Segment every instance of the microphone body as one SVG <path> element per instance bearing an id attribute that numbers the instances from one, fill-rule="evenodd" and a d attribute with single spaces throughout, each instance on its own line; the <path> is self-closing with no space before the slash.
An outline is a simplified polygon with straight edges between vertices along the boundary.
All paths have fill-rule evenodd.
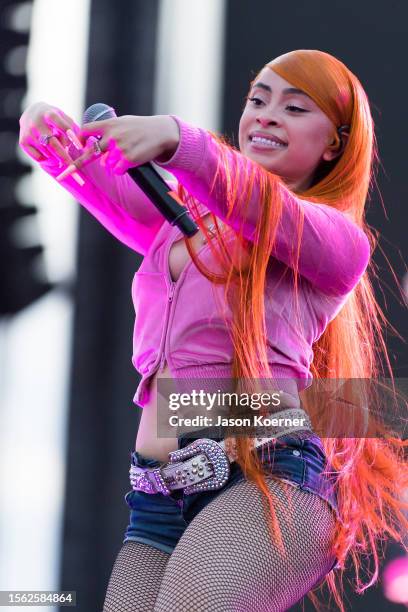
<path id="1" fill-rule="evenodd" d="M 176 225 L 185 236 L 190 237 L 194 235 L 198 232 L 198 227 L 191 217 L 187 208 L 179 202 L 176 194 L 170 190 L 167 184 L 150 162 L 129 169 L 128 174 L 132 178 L 165 218 L 172 226 Z M 87 108 L 84 113 L 83 118 L 83 123 L 85 123 L 112 118 L 116 116 L 115 110 L 107 105 L 102 103 L 97 103 Z"/>

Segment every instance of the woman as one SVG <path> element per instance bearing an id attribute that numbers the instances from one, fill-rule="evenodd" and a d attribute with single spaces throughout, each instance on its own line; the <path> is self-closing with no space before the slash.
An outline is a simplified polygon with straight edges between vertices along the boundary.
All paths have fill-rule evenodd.
<path id="1" fill-rule="evenodd" d="M 341 580 L 348 558 L 355 564 L 358 593 L 376 581 L 378 573 L 377 539 L 390 536 L 399 541 L 408 526 L 399 494 L 408 484 L 402 456 L 404 443 L 396 438 L 320 437 L 315 434 L 328 413 L 307 401 L 308 379 L 372 378 L 379 374 L 378 347 L 386 354 L 381 327 L 381 315 L 366 270 L 375 240 L 364 222 L 364 209 L 376 156 L 375 136 L 367 97 L 358 79 L 336 58 L 318 50 L 299 50 L 282 55 L 266 65 L 252 82 L 239 125 L 239 152 L 220 137 L 170 116 L 138 117 L 128 116 L 87 124 L 81 129 L 60 110 L 41 103 L 27 109 L 21 119 L 21 146 L 54 178 L 72 161 L 67 134 L 79 137 L 76 175 L 64 173 L 61 182 L 115 237 L 145 256 L 132 287 L 136 311 L 133 363 L 143 375 L 135 400 L 144 407 L 132 459 L 131 476 L 132 490 L 125 496 L 132 516 L 108 586 L 104 610 L 223 610 L 286 610 L 306 593 L 317 606 L 317 598 L 309 591 L 324 581 L 342 611 Z M 251 384 L 254 379 L 279 379 L 282 400 L 280 414 L 305 408 L 317 418 L 289 431 L 271 430 L 265 439 L 243 436 L 219 438 L 228 478 L 214 489 L 189 490 L 184 474 L 151 483 L 154 476 L 171 474 L 172 463 L 207 456 L 189 436 L 157 437 L 158 378 L 173 378 L 181 389 L 197 379 L 208 389 L 225 377 Z M 178 178 L 178 196 L 188 207 L 201 229 L 192 239 L 184 239 L 176 228 L 171 228 L 125 173 L 128 168 L 153 160 Z M 362 556 L 370 553 L 374 559 L 373 578 L 364 586 L 358 572 Z M 87 165 L 89 136 L 98 137 L 97 160 Z M 218 297 L 226 313 L 219 313 Z"/>

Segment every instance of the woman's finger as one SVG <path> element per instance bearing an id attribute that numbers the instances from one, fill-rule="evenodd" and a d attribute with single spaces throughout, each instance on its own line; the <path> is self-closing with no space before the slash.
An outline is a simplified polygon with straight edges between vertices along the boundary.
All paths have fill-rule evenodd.
<path id="1" fill-rule="evenodd" d="M 34 149 L 45 159 L 55 158 L 55 154 L 48 149 L 45 142 L 41 142 L 41 138 L 39 134 L 36 135 L 36 130 L 32 130 L 32 132 L 26 137 L 22 139 L 21 145 L 28 146 L 32 149 Z"/>
<path id="2" fill-rule="evenodd" d="M 95 153 L 92 149 L 87 148 L 83 154 L 79 157 L 74 160 L 73 160 L 72 164 L 74 165 L 76 169 L 80 169 L 89 161 L 93 158 L 96 158 Z"/>
<path id="3" fill-rule="evenodd" d="M 25 153 L 36 161 L 38 162 L 42 161 L 46 161 L 48 158 L 41 153 L 34 147 L 28 144 L 27 144 L 20 142 L 20 146 L 24 151 Z"/>
<path id="4" fill-rule="evenodd" d="M 101 120 L 87 123 L 82 125 L 81 130 L 81 135 L 86 138 L 90 136 L 104 136 L 106 130 L 112 123 L 111 118 L 106 120 Z"/>
<path id="5" fill-rule="evenodd" d="M 35 146 L 43 155 L 52 156 L 60 162 L 70 165 L 73 161 L 67 150 L 71 142 L 63 129 L 70 130 L 69 126 L 65 121 L 61 120 L 55 121 L 53 117 L 45 115 L 44 120 L 41 124 L 37 125 L 32 128 L 32 139 L 36 141 Z"/>
<path id="6" fill-rule="evenodd" d="M 46 133 L 52 133 L 57 136 L 64 147 L 68 147 L 73 141 L 66 135 L 69 130 L 75 137 L 79 131 L 79 127 L 73 120 L 58 109 L 54 109 L 43 114 L 43 123 Z"/>
<path id="7" fill-rule="evenodd" d="M 80 134 L 81 130 L 80 126 L 70 117 L 67 115 L 61 110 L 59 110 L 59 113 L 62 120 L 68 125 L 68 129 L 70 129 L 74 131 L 74 132 L 77 136 Z"/>
<path id="8" fill-rule="evenodd" d="M 59 139 L 59 135 L 54 135 L 48 139 L 48 149 L 52 155 L 53 153 L 57 159 L 63 162 L 68 165 L 72 164 L 74 160 L 73 160 L 66 149 L 61 143 Z"/>
<path id="9" fill-rule="evenodd" d="M 51 142 L 57 140 L 57 136 L 51 134 L 49 128 L 40 132 L 39 129 L 35 128 L 29 138 L 26 139 L 26 143 L 33 147 L 44 157 L 48 159 L 51 158 L 55 159 L 61 167 L 66 161 L 67 154 L 60 142 L 59 145 L 64 151 L 64 155 L 62 156 L 60 151 L 55 150 L 55 148 L 51 146 Z"/>
<path id="10" fill-rule="evenodd" d="M 79 139 L 76 133 L 70 128 L 71 129 L 67 129 L 66 134 L 68 138 L 68 139 L 74 146 L 77 150 L 82 150 L 84 145 L 82 143 Z"/>
<path id="11" fill-rule="evenodd" d="M 42 117 L 44 124 L 48 125 L 51 129 L 55 128 L 64 132 L 68 129 L 73 129 L 75 132 L 75 128 L 78 127 L 73 120 L 64 113 L 58 109 L 51 109 L 43 113 Z"/>
<path id="12" fill-rule="evenodd" d="M 97 159 L 99 157 L 104 153 L 106 149 L 106 145 L 104 144 L 103 139 L 99 139 L 95 137 L 91 136 L 86 140 L 85 146 L 82 150 L 82 155 L 76 158 L 74 162 L 77 169 L 80 169 L 84 164 L 93 159 Z"/>

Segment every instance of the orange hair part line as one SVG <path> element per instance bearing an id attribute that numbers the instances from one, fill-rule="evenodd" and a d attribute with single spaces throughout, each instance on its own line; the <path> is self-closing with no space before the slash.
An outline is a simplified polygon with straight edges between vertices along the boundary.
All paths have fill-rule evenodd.
<path id="1" fill-rule="evenodd" d="M 377 421 L 374 415 L 383 413 L 382 398 L 373 394 L 367 403 L 364 427 L 371 437 L 323 437 L 322 442 L 329 462 L 340 475 L 336 486 L 340 514 L 344 522 L 337 524 L 332 547 L 340 563 L 340 569 L 327 575 L 318 589 L 327 588 L 341 612 L 343 612 L 343 582 L 346 565 L 350 562 L 355 572 L 354 590 L 359 594 L 377 581 L 379 572 L 379 549 L 389 537 L 408 548 L 402 537 L 408 532 L 407 503 L 400 497 L 408 487 L 408 476 L 404 453 L 408 444 Z M 264 298 L 266 270 L 282 210 L 282 184 L 279 178 L 253 162 L 245 164 L 243 171 L 236 161 L 236 150 L 224 137 L 210 133 L 220 146 L 219 171 L 214 179 L 224 183 L 229 215 L 242 206 L 243 213 L 247 209 L 253 185 L 257 184 L 262 205 L 253 244 L 243 240 L 242 231 L 233 230 L 237 245 L 243 247 L 248 257 L 244 265 L 238 266 L 226 242 L 227 238 L 217 231 L 215 240 L 208 242 L 215 259 L 224 274 L 216 274 L 205 266 L 196 255 L 188 238 L 185 243 L 196 268 L 215 284 L 225 284 L 225 299 L 231 301 L 233 316 L 231 335 L 234 348 L 233 377 L 246 384 L 248 379 L 270 378 L 266 344 Z M 335 127 L 349 125 L 349 137 L 343 152 L 331 162 L 322 162 L 309 188 L 295 196 L 311 202 L 327 204 L 348 214 L 367 235 L 373 253 L 378 240 L 365 221 L 365 206 L 371 195 L 379 158 L 369 102 L 360 81 L 340 60 L 320 50 L 297 50 L 282 55 L 266 65 L 284 79 L 307 93 L 333 122 Z M 368 267 L 342 308 L 313 346 L 314 356 L 310 371 L 315 379 L 376 379 L 388 372 L 392 382 L 392 392 L 396 398 L 393 374 L 384 338 L 384 328 L 391 327 L 375 298 L 371 277 L 376 278 L 374 261 L 370 260 Z M 269 507 L 271 518 L 271 536 L 284 556 L 284 546 L 274 507 L 279 503 L 266 487 L 266 480 L 249 437 L 238 437 L 237 441 L 237 460 L 247 478 L 255 483 Z M 300 396 L 316 431 L 331 431 L 326 426 L 333 419 L 324 403 L 306 389 Z M 303 218 L 300 214 L 291 268 L 297 297 L 298 261 Z M 180 184 L 177 192 L 183 202 L 189 202 L 192 210 L 198 212 L 193 199 Z M 317 610 L 321 609 L 315 590 L 307 594 Z M 373 561 L 373 569 L 364 567 L 364 562 L 370 555 Z M 344 408 L 339 408 L 335 417 L 347 419 Z M 367 571 L 368 581 L 364 583 L 360 575 L 361 567 Z M 245 179 L 244 193 L 238 191 L 243 175 Z M 202 232 L 209 238 L 206 227 L 198 220 Z M 338 146 L 338 136 L 334 127 L 334 146 Z"/>

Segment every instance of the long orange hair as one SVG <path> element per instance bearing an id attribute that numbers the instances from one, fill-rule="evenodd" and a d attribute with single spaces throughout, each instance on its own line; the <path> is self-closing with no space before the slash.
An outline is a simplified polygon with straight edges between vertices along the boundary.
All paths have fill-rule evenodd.
<path id="1" fill-rule="evenodd" d="M 375 417 L 384 409 L 382 396 L 373 393 L 365 409 L 370 417 L 366 437 L 323 437 L 322 442 L 329 462 L 338 473 L 336 488 L 341 521 L 337 523 L 333 539 L 333 550 L 339 562 L 340 568 L 327 574 L 319 589 L 326 585 L 339 608 L 343 612 L 343 580 L 348 561 L 355 573 L 354 591 L 361 593 L 377 581 L 379 573 L 379 545 L 391 537 L 408 549 L 402 537 L 408 532 L 407 503 L 402 497 L 408 486 L 408 475 L 404 454 L 407 442 L 392 430 L 387 430 Z M 220 147 L 219 171 L 213 181 L 223 182 L 230 216 L 239 205 L 246 211 L 254 182 L 259 190 L 261 204 L 254 241 L 250 243 L 244 239 L 241 231 L 234 230 L 238 244 L 249 254 L 245 263 L 231 253 L 212 215 L 217 228 L 215 240 L 208 243 L 221 265 L 225 275 L 216 275 L 199 260 L 188 238 L 184 240 L 195 265 L 213 283 L 224 283 L 226 297 L 232 282 L 237 289 L 238 298 L 233 303 L 232 341 L 234 349 L 233 377 L 241 381 L 268 378 L 270 371 L 267 354 L 264 301 L 266 271 L 283 205 L 281 179 L 254 162 L 236 164 L 237 151 L 225 138 L 210 132 Z M 348 141 L 341 155 L 330 162 L 323 162 L 316 170 L 311 186 L 305 191 L 295 193 L 298 198 L 331 206 L 346 213 L 368 236 L 372 253 L 379 241 L 364 220 L 365 206 L 374 185 L 378 154 L 373 121 L 367 96 L 357 77 L 338 59 L 320 50 L 296 50 L 280 56 L 266 65 L 287 81 L 306 92 L 337 127 L 349 125 Z M 395 391 L 393 375 L 383 335 L 383 328 L 390 325 L 376 300 L 370 277 L 378 277 L 372 261 L 339 312 L 313 346 L 314 356 L 310 371 L 315 379 L 374 380 L 385 375 L 384 361 Z M 279 502 L 268 489 L 262 467 L 253 448 L 253 438 L 241 436 L 236 438 L 237 460 L 247 478 L 256 484 L 272 517 L 270 528 L 278 546 L 285 551 L 274 507 Z M 309 397 L 306 389 L 300 396 L 317 432 L 327 416 L 327 411 L 313 394 Z M 298 260 L 303 218 L 300 214 L 293 264 L 294 291 L 297 295 Z M 198 212 L 193 198 L 179 184 L 179 196 Z M 308 595 L 316 608 L 321 607 L 313 589 Z M 333 148 L 340 146 L 338 133 L 334 129 Z M 205 225 L 198 220 L 202 232 L 209 238 Z M 373 559 L 373 566 L 369 569 L 364 562 Z M 366 582 L 359 576 L 362 568 L 366 574 Z"/>

